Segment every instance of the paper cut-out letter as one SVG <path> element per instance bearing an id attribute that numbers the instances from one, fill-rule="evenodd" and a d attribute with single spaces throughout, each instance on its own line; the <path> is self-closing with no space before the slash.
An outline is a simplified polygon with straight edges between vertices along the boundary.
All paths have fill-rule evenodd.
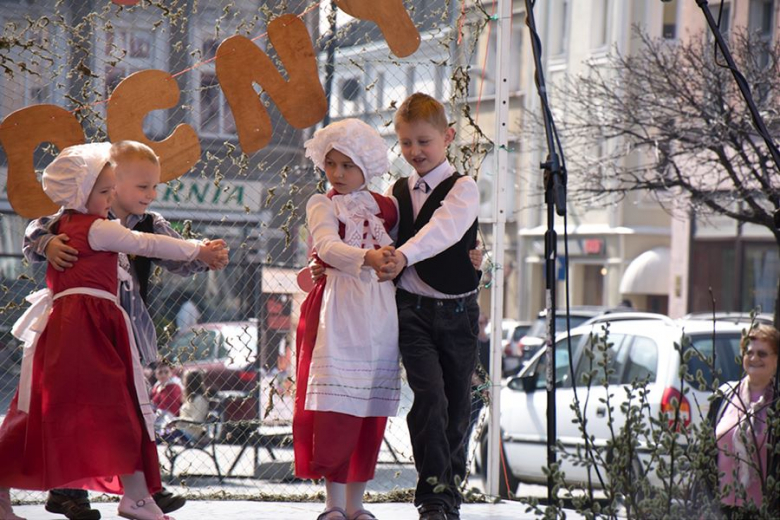
<path id="1" fill-rule="evenodd" d="M 242 36 L 232 36 L 223 41 L 217 49 L 216 58 L 216 71 L 221 88 L 227 100 L 236 123 L 240 145 L 244 154 L 251 154 L 264 147 L 270 142 L 272 133 L 271 121 L 262 101 L 253 88 L 253 83 L 259 84 L 277 106 L 289 124 L 297 128 L 306 128 L 322 120 L 327 110 L 327 101 L 320 81 L 315 52 L 305 24 L 296 16 L 289 14 L 275 19 L 268 25 L 268 36 L 285 68 L 289 80 L 285 80 L 269 57 L 250 40 Z"/>
<path id="2" fill-rule="evenodd" d="M 54 213 L 60 208 L 46 196 L 36 175 L 34 167 L 34 151 L 43 143 L 50 142 L 61 150 L 66 147 L 86 142 L 83 130 L 75 115 L 58 106 L 45 104 L 26 107 L 16 111 L 7 116 L 0 125 L 0 142 L 6 152 L 8 163 L 7 192 L 9 201 L 15 212 L 25 218 L 33 219 Z"/>
<path id="3" fill-rule="evenodd" d="M 201 149 L 197 133 L 190 125 L 179 124 L 168 137 L 161 141 L 150 141 L 143 132 L 143 120 L 151 110 L 171 108 L 179 102 L 180 92 L 177 82 L 168 72 L 157 70 L 144 70 L 132 74 L 120 82 L 112 93 L 108 103 L 107 114 L 107 129 L 110 140 L 114 143 L 123 140 L 134 140 L 150 146 L 160 158 L 161 168 L 161 181 L 165 182 L 178 178 L 192 168 L 200 159 Z"/>
<path id="4" fill-rule="evenodd" d="M 403 0 L 336 0 L 338 7 L 350 16 L 363 20 L 372 21 L 377 24 L 394 55 L 403 58 L 411 55 L 418 49 L 421 39 L 418 31 L 403 4 Z"/>

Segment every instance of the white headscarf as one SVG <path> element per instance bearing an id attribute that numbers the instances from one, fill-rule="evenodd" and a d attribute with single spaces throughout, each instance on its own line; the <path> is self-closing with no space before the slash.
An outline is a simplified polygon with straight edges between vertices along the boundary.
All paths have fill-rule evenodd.
<path id="1" fill-rule="evenodd" d="M 386 143 L 376 130 L 361 120 L 350 118 L 333 123 L 315 132 L 314 136 L 304 143 L 305 155 L 312 160 L 316 167 L 324 170 L 324 164 L 327 153 L 334 149 L 347 155 L 363 171 L 364 181 L 362 188 L 373 178 L 383 175 L 389 170 L 388 152 Z"/>
<path id="2" fill-rule="evenodd" d="M 51 200 L 65 209 L 72 209 L 85 214 L 87 200 L 98 177 L 106 163 L 111 163 L 109 154 L 112 144 L 107 143 L 92 143 L 67 147 L 44 169 L 42 180 L 43 190 Z"/>
<path id="3" fill-rule="evenodd" d="M 388 151 L 384 140 L 376 130 L 361 120 L 350 118 L 333 123 L 317 131 L 312 138 L 304 143 L 305 153 L 319 169 L 323 169 L 327 153 L 334 149 L 348 156 L 363 172 L 364 181 L 360 188 L 351 193 L 343 195 L 337 194 L 332 197 L 335 214 L 339 221 L 345 224 L 345 233 L 344 242 L 355 247 L 365 247 L 364 232 L 364 224 L 368 223 L 369 238 L 381 246 L 390 245 L 392 241 L 385 229 L 382 221 L 376 215 L 380 210 L 377 203 L 369 191 L 364 189 L 371 179 L 382 175 L 389 170 Z"/>

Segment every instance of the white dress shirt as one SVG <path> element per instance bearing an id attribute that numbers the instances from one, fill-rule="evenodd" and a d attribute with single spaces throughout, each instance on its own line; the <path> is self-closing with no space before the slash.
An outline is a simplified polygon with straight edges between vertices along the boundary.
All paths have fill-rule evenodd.
<path id="1" fill-rule="evenodd" d="M 428 223 L 417 233 L 398 249 L 407 258 L 407 267 L 402 274 L 397 287 L 413 294 L 442 299 L 451 299 L 461 297 L 466 295 L 451 295 L 439 292 L 423 281 L 413 266 L 419 262 L 433 257 L 458 243 L 477 218 L 479 207 L 479 192 L 476 182 L 470 177 L 466 175 L 457 180 L 438 208 L 434 212 Z M 427 193 L 420 189 L 413 189 L 420 177 L 416 172 L 407 178 L 413 209 L 413 215 L 415 219 L 432 191 L 443 181 L 453 175 L 456 170 L 447 160 L 423 176 L 423 180 L 430 187 Z M 387 192 L 392 193 L 392 185 Z"/>

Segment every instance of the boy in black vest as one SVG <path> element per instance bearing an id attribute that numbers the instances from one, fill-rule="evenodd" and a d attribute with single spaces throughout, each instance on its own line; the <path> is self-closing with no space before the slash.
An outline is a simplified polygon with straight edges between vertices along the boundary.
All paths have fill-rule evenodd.
<path id="1" fill-rule="evenodd" d="M 109 217 L 120 220 L 123 225 L 136 231 L 161 234 L 182 238 L 160 214 L 147 211 L 148 205 L 156 199 L 156 187 L 160 182 L 160 168 L 159 161 L 153 150 L 147 146 L 133 141 L 122 141 L 112 145 L 111 156 L 116 164 L 117 183 L 116 194 Z M 153 261 L 170 271 L 183 276 L 212 269 L 222 269 L 228 264 L 228 253 L 223 240 L 212 241 L 213 248 L 225 250 L 218 264 L 209 266 L 199 261 L 182 262 L 135 257 L 131 259 L 129 268 L 134 280 L 133 291 L 120 291 L 121 304 L 130 317 L 142 362 L 146 365 L 157 360 L 157 340 L 155 328 L 146 306 L 149 277 Z M 47 226 L 53 217 L 43 217 L 31 222 L 26 230 L 23 248 L 24 257 L 30 262 L 48 260 L 56 270 L 62 270 L 71 267 L 78 258 L 78 251 L 67 245 L 68 237 L 64 235 L 54 235 Z M 59 489 L 50 491 L 45 507 L 50 512 L 63 515 L 72 520 L 98 520 L 101 512 L 91 508 L 86 490 Z M 186 499 L 164 489 L 154 495 L 155 502 L 165 514 L 174 511 L 185 505 Z"/>
<path id="2" fill-rule="evenodd" d="M 451 520 L 460 518 L 459 509 L 462 499 L 457 486 L 466 473 L 466 438 L 470 414 L 471 383 L 476 364 L 479 308 L 477 302 L 479 275 L 470 261 L 469 251 L 477 245 L 479 194 L 476 182 L 469 176 L 457 173 L 446 157 L 447 148 L 454 138 L 455 130 L 449 127 L 443 105 L 426 94 L 415 93 L 403 102 L 395 116 L 395 129 L 404 158 L 416 170 L 411 176 L 399 179 L 390 190 L 399 202 L 400 217 L 395 264 L 388 267 L 380 276 L 383 280 L 398 277 L 396 297 L 399 315 L 399 344 L 409 383 L 414 393 L 414 402 L 407 418 L 418 477 L 415 500 L 421 520 Z"/>

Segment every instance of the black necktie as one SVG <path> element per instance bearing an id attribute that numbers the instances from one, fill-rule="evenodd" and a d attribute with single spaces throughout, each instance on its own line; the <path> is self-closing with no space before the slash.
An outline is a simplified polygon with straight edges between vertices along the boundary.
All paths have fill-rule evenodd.
<path id="1" fill-rule="evenodd" d="M 430 188 L 427 184 L 423 179 L 419 179 L 416 183 L 414 187 L 414 190 L 421 190 L 422 192 L 427 194 L 430 190 Z"/>

